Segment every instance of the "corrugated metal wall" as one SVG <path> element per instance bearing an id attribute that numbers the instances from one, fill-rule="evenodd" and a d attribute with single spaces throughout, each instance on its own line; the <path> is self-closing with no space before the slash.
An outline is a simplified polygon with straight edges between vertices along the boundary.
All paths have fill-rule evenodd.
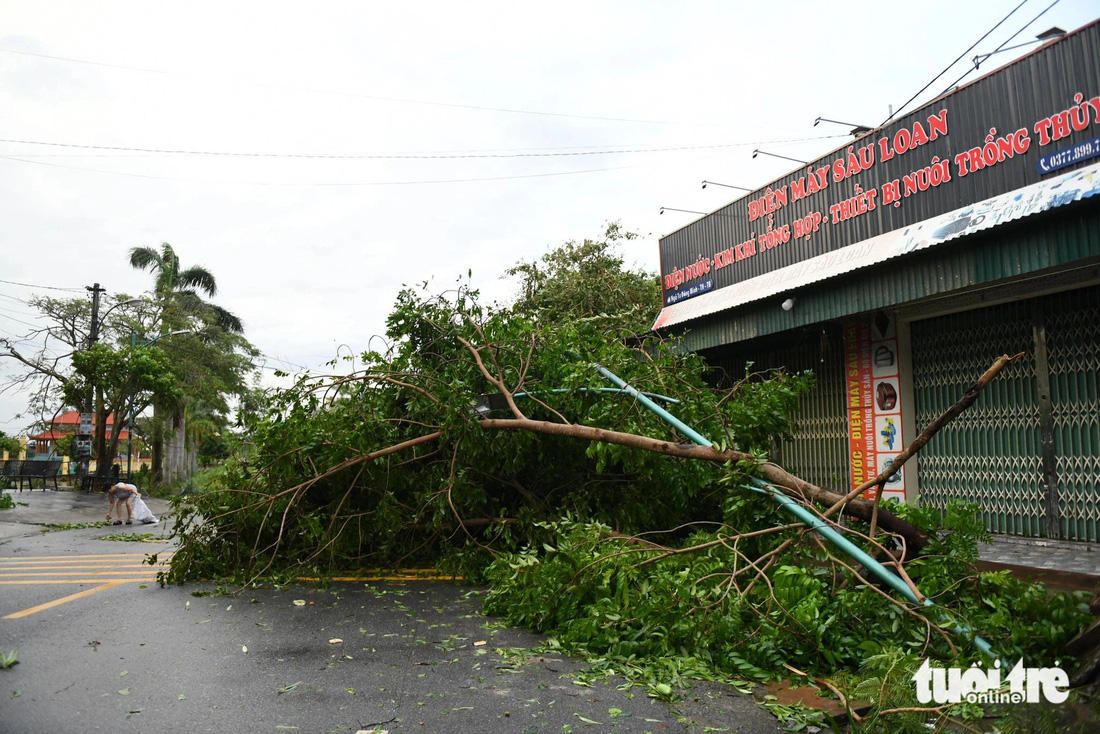
<path id="1" fill-rule="evenodd" d="M 1093 541 L 1100 541 L 1100 286 L 1046 298 L 1050 377 L 1055 444 L 1057 460 L 1060 527 L 1063 538 Z"/>
<path id="2" fill-rule="evenodd" d="M 715 381 L 726 385 L 744 376 L 748 362 L 752 362 L 752 372 L 782 368 L 790 372 L 814 371 L 818 386 L 810 393 L 802 397 L 796 414 L 792 440 L 779 446 L 777 461 L 789 471 L 819 486 L 842 489 L 850 484 L 850 468 L 847 461 L 848 429 L 845 403 L 844 348 L 840 333 L 836 328 L 804 331 L 798 339 L 787 342 L 780 348 L 761 349 L 751 354 L 726 350 L 704 353 L 711 365 L 724 374 Z"/>
<path id="3" fill-rule="evenodd" d="M 853 141 L 700 219 L 660 239 L 662 276 L 751 239 L 763 240 L 765 231 L 793 225 L 802 218 L 830 214 L 830 207 L 854 195 L 856 187 L 873 192 L 885 182 L 903 178 L 936 158 L 950 160 L 970 146 L 980 146 L 993 127 L 1003 136 L 1022 128 L 1032 132 L 1029 151 L 963 177 L 952 163 L 952 181 L 906 198 L 901 206 L 878 206 L 864 214 L 841 221 L 834 217 L 810 236 L 794 237 L 770 250 L 759 244 L 756 254 L 718 268 L 717 263 L 709 274 L 716 290 L 889 231 L 906 227 L 934 216 L 1042 180 L 1035 163 L 1040 138 L 1030 127 L 1041 117 L 1072 108 L 1077 92 L 1091 98 L 1100 88 L 1100 24 L 1094 23 L 1050 46 L 1042 47 L 1007 66 L 896 120 L 878 132 Z M 949 110 L 950 135 L 942 135 L 913 153 L 883 156 L 880 142 L 918 123 L 926 126 L 928 117 L 942 109 Z M 750 221 L 749 202 L 805 179 L 809 169 L 829 169 L 824 190 L 789 202 L 777 210 Z M 837 181 L 828 166 L 871 143 L 876 154 L 873 165 L 842 181 Z M 1094 124 L 1057 141 L 1059 148 L 1091 139 L 1097 135 Z M 1083 160 L 1064 170 L 1090 165 L 1093 161 Z"/>
<path id="4" fill-rule="evenodd" d="M 1025 301 L 914 322 L 911 326 L 913 377 L 917 430 L 922 429 L 954 404 L 999 355 L 1025 352 L 1025 357 L 1002 371 L 971 407 L 942 429 L 917 457 L 920 504 L 944 509 L 952 498 L 982 505 L 987 528 L 993 532 L 1038 536 L 1045 525 L 1044 498 L 1038 396 L 1032 341 L 1031 308 Z"/>
<path id="5" fill-rule="evenodd" d="M 1100 203 L 1095 197 L 1059 211 L 1038 215 L 997 231 L 966 237 L 949 247 L 917 254 L 858 272 L 798 292 L 795 308 L 786 312 L 779 307 L 784 295 L 687 324 L 684 343 L 691 350 L 702 350 L 782 332 L 823 321 L 838 320 L 851 315 L 885 309 L 979 285 L 1006 280 L 1100 257 Z"/>
<path id="6" fill-rule="evenodd" d="M 944 428 L 917 456 L 920 503 L 943 508 L 953 497 L 980 504 L 989 531 L 1034 537 L 1050 535 L 1049 526 L 1063 539 L 1100 541 L 1100 287 L 1092 287 L 914 322 L 911 326 L 914 388 L 918 427 L 926 425 L 957 401 L 967 387 L 1001 354 L 1026 353 L 1024 358 L 1008 367 L 984 389 L 977 402 Z M 1056 494 L 1059 517 L 1048 525 L 1046 506 L 1048 487 L 1044 477 L 1040 384 L 1049 378 Z M 1036 359 L 1036 323 L 1045 331 L 1047 377 L 1040 375 L 1044 362 Z"/>

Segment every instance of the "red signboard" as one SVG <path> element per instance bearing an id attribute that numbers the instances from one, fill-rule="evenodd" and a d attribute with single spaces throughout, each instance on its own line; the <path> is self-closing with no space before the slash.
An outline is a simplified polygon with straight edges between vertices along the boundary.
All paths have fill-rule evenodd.
<path id="1" fill-rule="evenodd" d="M 845 327 L 845 348 L 848 422 L 849 426 L 849 456 L 853 489 L 872 479 L 887 468 L 903 449 L 902 420 L 897 341 L 893 318 L 880 311 L 871 318 L 849 321 Z M 899 470 L 888 477 L 883 488 L 884 499 L 905 500 L 904 474 Z M 873 490 L 865 492 L 865 497 L 872 498 L 874 494 Z"/>

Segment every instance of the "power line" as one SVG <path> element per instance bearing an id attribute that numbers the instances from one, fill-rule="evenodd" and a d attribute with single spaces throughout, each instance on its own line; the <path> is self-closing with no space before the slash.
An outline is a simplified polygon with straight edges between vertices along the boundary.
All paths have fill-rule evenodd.
<path id="1" fill-rule="evenodd" d="M 162 70 L 98 62 L 74 58 L 0 48 L 1 52 L 68 62 L 169 76 L 188 76 L 211 79 L 220 82 L 230 81 L 235 83 L 265 88 L 332 95 L 398 103 L 524 115 L 655 125 L 726 126 L 729 123 L 719 123 L 681 122 L 563 113 L 458 103 L 452 103 L 330 90 L 315 89 L 290 85 L 263 83 L 198 74 L 184 74 Z"/>
<path id="2" fill-rule="evenodd" d="M 33 312 L 13 310 L 13 309 L 2 307 L 0 307 L 0 311 L 7 313 L 30 317 L 31 318 L 41 318 L 42 316 Z"/>
<path id="3" fill-rule="evenodd" d="M 0 280 L 0 283 L 2 283 L 24 287 L 42 289 L 75 292 L 83 292 L 84 288 L 71 288 L 51 286 L 31 284 L 4 280 Z"/>
<path id="4" fill-rule="evenodd" d="M 995 49 L 990 54 L 990 56 L 999 52 L 1009 43 L 1041 17 L 1061 1 L 1055 0 L 1015 33 L 1003 42 Z M 941 95 L 955 87 L 968 75 L 979 67 L 975 66 L 968 69 L 957 79 L 942 92 Z"/>
<path id="5" fill-rule="evenodd" d="M 906 107 L 918 97 L 971 51 L 1005 22 L 1029 0 L 1023 0 L 995 25 L 950 64 L 926 84 L 895 111 L 882 122 L 878 127 L 882 127 L 895 117 Z"/>
<path id="6" fill-rule="evenodd" d="M 420 185 L 498 181 L 562 176 L 630 169 L 638 166 L 624 166 L 533 174 L 487 177 L 398 181 L 356 182 L 275 182 L 215 181 L 169 177 L 72 166 L 0 155 L 0 159 L 58 168 L 137 178 L 209 185 L 232 185 L 286 187 L 346 187 Z"/>
<path id="7" fill-rule="evenodd" d="M 44 328 L 44 324 L 33 324 L 7 315 L 3 313 L 0 313 L 0 318 L 5 318 L 15 322 L 29 326 L 36 329 L 40 329 Z"/>
<path id="8" fill-rule="evenodd" d="M 707 150 L 813 141 L 848 137 L 840 134 L 778 140 L 651 148 L 630 148 L 541 152 L 479 153 L 409 153 L 373 154 L 318 154 L 251 152 L 236 152 L 178 149 L 162 149 L 53 142 L 0 138 L 0 143 L 111 151 L 194 156 L 297 159 L 408 160 L 496 159 L 567 157 Z"/>

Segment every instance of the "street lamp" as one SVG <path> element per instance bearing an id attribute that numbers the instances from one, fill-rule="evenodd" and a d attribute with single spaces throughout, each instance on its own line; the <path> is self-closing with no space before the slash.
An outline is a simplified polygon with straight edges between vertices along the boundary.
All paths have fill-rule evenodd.
<path id="1" fill-rule="evenodd" d="M 821 122 L 825 122 L 845 126 L 851 128 L 850 133 L 853 137 L 859 137 L 859 136 L 872 131 L 872 128 L 863 125 L 850 123 L 819 117 L 814 121 L 814 126 L 816 126 Z"/>
<path id="2" fill-rule="evenodd" d="M 711 181 L 703 180 L 701 188 L 705 189 L 708 185 L 715 186 L 720 186 L 740 190 L 751 193 L 754 189 Z"/>
<path id="3" fill-rule="evenodd" d="M 787 160 L 806 165 L 807 161 L 778 154 L 770 153 L 759 149 L 755 149 L 752 154 L 752 158 L 755 158 L 759 155 L 764 155 Z"/>
<path id="4" fill-rule="evenodd" d="M 127 459 L 127 482 L 132 482 L 132 444 L 135 416 L 135 387 L 133 375 L 131 370 L 130 385 L 130 414 L 128 422 Z M 166 333 L 146 342 L 138 348 L 136 331 L 131 328 L 131 358 L 138 349 L 143 349 L 166 337 L 184 335 L 194 333 L 190 330 L 179 330 Z"/>

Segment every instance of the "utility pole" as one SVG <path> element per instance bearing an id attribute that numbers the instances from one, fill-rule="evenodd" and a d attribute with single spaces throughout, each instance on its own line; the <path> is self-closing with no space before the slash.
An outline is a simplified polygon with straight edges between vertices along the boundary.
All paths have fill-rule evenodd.
<path id="1" fill-rule="evenodd" d="M 93 431 L 95 438 L 95 449 L 97 456 L 102 457 L 104 447 L 102 438 L 105 434 L 104 417 L 102 413 L 102 394 L 99 386 L 93 386 L 86 397 L 86 409 L 82 413 L 93 413 L 96 421 L 93 427 Z M 88 338 L 88 349 L 92 348 L 98 341 L 100 325 L 99 320 L 100 294 L 107 291 L 97 282 L 85 289 L 92 293 L 92 307 L 91 322 Z M 78 475 L 81 479 L 89 473 L 90 451 L 86 454 L 81 452 Z M 78 444 L 90 447 L 92 436 L 84 434 L 82 430 L 78 435 Z M 81 423 L 86 424 L 82 419 Z"/>
<path id="2" fill-rule="evenodd" d="M 88 339 L 88 347 L 90 348 L 98 341 L 99 329 L 99 318 L 98 320 L 100 301 L 100 293 L 105 293 L 106 289 L 100 287 L 100 284 L 96 283 L 85 289 L 93 294 L 91 322 L 91 326 Z"/>

